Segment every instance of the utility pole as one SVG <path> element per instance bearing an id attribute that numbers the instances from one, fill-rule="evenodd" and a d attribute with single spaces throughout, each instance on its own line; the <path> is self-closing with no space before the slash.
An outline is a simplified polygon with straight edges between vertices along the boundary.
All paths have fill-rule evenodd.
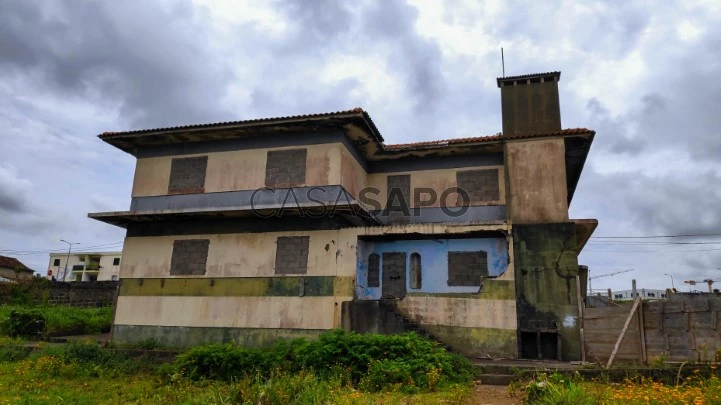
<path id="1" fill-rule="evenodd" d="M 64 282 L 67 276 L 67 271 L 69 259 L 71 251 L 72 245 L 79 244 L 81 243 L 74 243 L 66 241 L 61 239 L 60 241 L 68 244 L 68 251 L 67 255 L 66 260 L 63 277 L 62 281 Z"/>
<path id="2" fill-rule="evenodd" d="M 672 289 L 676 290 L 675 289 L 674 280 L 672 275 L 665 273 L 664 274 L 664 275 L 669 276 L 671 279 L 672 285 Z"/>

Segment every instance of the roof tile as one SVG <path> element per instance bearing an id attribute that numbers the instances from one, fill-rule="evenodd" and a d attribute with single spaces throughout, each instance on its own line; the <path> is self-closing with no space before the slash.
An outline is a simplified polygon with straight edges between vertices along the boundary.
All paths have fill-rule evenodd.
<path id="1" fill-rule="evenodd" d="M 542 137 L 560 135 L 569 135 L 591 133 L 595 133 L 594 131 L 584 128 L 573 128 L 557 131 L 544 133 L 530 134 L 516 134 L 506 135 L 500 134 L 479 137 L 461 138 L 450 139 L 401 144 L 392 144 L 384 145 L 384 150 L 394 151 L 398 151 L 420 149 L 432 147 L 440 147 L 457 144 L 466 144 L 484 142 L 500 141 L 506 139 L 519 139 L 537 137 Z"/>
<path id="2" fill-rule="evenodd" d="M 0 267 L 13 269 L 18 268 L 25 271 L 29 270 L 33 271 L 18 260 L 18 259 L 10 257 L 4 256 L 0 256 Z"/>

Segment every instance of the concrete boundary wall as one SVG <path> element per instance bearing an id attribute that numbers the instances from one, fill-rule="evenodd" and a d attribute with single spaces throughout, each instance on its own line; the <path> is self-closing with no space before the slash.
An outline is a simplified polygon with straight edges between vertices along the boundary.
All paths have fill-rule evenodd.
<path id="1" fill-rule="evenodd" d="M 674 361 L 713 361 L 716 354 L 721 348 L 721 294 L 677 294 L 667 300 L 645 301 L 640 307 L 643 329 L 640 329 L 639 311 L 634 315 L 616 356 L 616 361 L 642 362 L 643 348 L 642 341 L 645 342 L 646 356 L 649 362 L 661 356 Z M 585 309 L 584 320 L 586 357 L 588 361 L 599 361 L 603 364 L 607 361 L 620 334 L 631 308 L 631 304 L 618 307 L 592 308 Z"/>

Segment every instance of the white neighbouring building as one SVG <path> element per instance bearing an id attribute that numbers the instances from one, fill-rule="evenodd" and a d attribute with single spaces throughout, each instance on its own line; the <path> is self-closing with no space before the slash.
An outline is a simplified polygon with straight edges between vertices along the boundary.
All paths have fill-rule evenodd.
<path id="1" fill-rule="evenodd" d="M 76 281 L 102 281 L 117 280 L 118 278 L 122 252 L 71 252 L 69 257 L 67 253 L 56 253 L 50 254 L 48 269 L 48 278 L 54 277 L 59 281 L 73 282 Z M 64 273 L 67 268 L 67 274 Z"/>
<path id="2" fill-rule="evenodd" d="M 643 288 L 641 289 L 637 289 L 637 294 L 643 299 L 665 299 L 667 295 L 666 290 L 654 289 L 647 289 Z M 617 291 L 612 291 L 613 301 L 629 300 L 633 300 L 634 299 L 632 290 L 621 290 Z"/>

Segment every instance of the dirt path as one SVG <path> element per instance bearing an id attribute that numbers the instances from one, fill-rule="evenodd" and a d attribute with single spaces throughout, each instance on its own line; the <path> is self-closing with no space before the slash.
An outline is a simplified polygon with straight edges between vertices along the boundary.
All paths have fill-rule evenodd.
<path id="1" fill-rule="evenodd" d="M 522 401 L 518 398 L 511 397 L 506 386 L 482 385 L 477 385 L 474 389 L 474 393 L 472 399 L 472 403 L 480 405 L 513 405 L 522 404 Z"/>

